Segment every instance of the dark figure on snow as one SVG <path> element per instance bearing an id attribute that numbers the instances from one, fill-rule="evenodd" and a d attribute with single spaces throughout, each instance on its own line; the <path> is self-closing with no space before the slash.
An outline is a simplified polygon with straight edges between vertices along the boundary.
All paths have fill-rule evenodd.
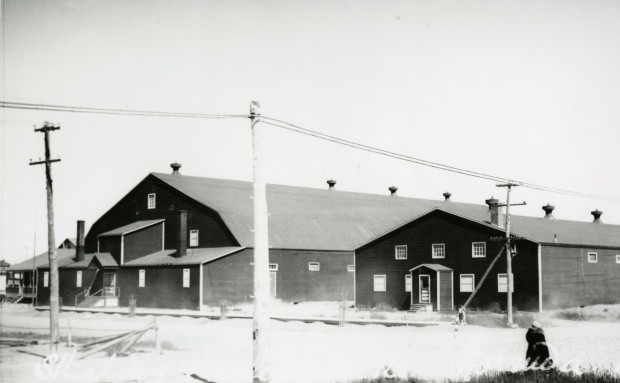
<path id="1" fill-rule="evenodd" d="M 546 339 L 542 328 L 540 322 L 534 321 L 526 334 L 526 340 L 528 343 L 528 347 L 526 352 L 527 368 L 542 368 L 547 369 L 552 367 L 553 363 L 552 359 L 550 359 L 549 349 L 546 343 Z"/>
<path id="2" fill-rule="evenodd" d="M 466 324 L 465 319 L 465 308 L 462 306 L 461 305 L 458 311 L 458 319 L 457 323 L 460 325 L 462 325 Z"/>

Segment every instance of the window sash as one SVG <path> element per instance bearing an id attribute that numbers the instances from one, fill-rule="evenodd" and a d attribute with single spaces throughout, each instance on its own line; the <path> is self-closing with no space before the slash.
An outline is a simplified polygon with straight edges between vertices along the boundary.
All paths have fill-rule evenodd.
<path id="1" fill-rule="evenodd" d="M 320 271 L 320 263 L 318 262 L 309 262 L 308 270 L 311 271 Z"/>
<path id="2" fill-rule="evenodd" d="M 183 288 L 189 288 L 190 286 L 190 269 L 186 268 L 187 269 L 183 269 Z"/>
<path id="3" fill-rule="evenodd" d="M 405 245 L 396 245 L 395 248 L 395 259 L 400 260 L 408 259 L 407 258 L 407 246 Z"/>
<path id="4" fill-rule="evenodd" d="M 501 293 L 507 293 L 508 291 L 508 278 L 506 273 L 502 273 L 498 274 L 498 292 Z M 514 292 L 514 275 L 513 273 L 511 288 L 512 286 L 512 292 Z"/>
<path id="5" fill-rule="evenodd" d="M 195 247 L 199 245 L 199 230 L 190 230 L 190 241 L 189 246 L 191 247 Z"/>
<path id="6" fill-rule="evenodd" d="M 272 271 L 278 271 L 278 264 L 276 263 L 270 263 L 269 266 L 269 270 Z"/>
<path id="7" fill-rule="evenodd" d="M 461 274 L 460 277 L 460 292 L 473 292 L 475 287 L 475 278 L 474 274 Z"/>
<path id="8" fill-rule="evenodd" d="M 140 269 L 139 272 L 139 276 L 138 287 L 145 287 L 145 271 L 144 269 Z"/>
<path id="9" fill-rule="evenodd" d="M 432 258 L 435 259 L 441 259 L 445 258 L 445 244 L 432 244 Z"/>
<path id="10" fill-rule="evenodd" d="M 45 271 L 43 277 L 43 287 L 49 287 L 49 272 Z"/>
<path id="11" fill-rule="evenodd" d="M 376 292 L 385 292 L 386 290 L 387 280 L 386 275 L 374 275 L 373 278 L 373 290 Z"/>
<path id="12" fill-rule="evenodd" d="M 486 243 L 484 242 L 472 242 L 472 257 L 475 258 L 482 258 L 486 257 Z"/>
<path id="13" fill-rule="evenodd" d="M 407 274 L 406 276 L 405 274 L 405 292 L 412 292 L 412 287 L 413 283 L 412 282 L 412 278 L 411 274 Z"/>
<path id="14" fill-rule="evenodd" d="M 76 287 L 82 287 L 82 271 L 76 271 Z"/>
<path id="15" fill-rule="evenodd" d="M 595 252 L 588 252 L 587 257 L 589 263 L 597 263 L 598 261 L 598 254 Z"/>
<path id="16" fill-rule="evenodd" d="M 147 205 L 148 209 L 155 209 L 156 205 L 156 194 L 154 193 L 149 193 L 147 199 Z"/>
<path id="17" fill-rule="evenodd" d="M 347 271 L 350 272 L 355 272 L 355 266 L 353 265 L 347 265 Z"/>

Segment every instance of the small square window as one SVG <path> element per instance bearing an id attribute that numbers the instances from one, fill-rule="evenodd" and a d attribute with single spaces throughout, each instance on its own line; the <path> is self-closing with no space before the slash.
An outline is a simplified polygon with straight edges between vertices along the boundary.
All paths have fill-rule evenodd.
<path id="1" fill-rule="evenodd" d="M 475 281 L 474 282 L 475 277 L 474 274 L 461 274 L 460 277 L 460 292 L 472 292 L 474 291 Z"/>
<path id="2" fill-rule="evenodd" d="M 183 269 L 183 288 L 189 288 L 190 286 L 190 269 Z"/>
<path id="3" fill-rule="evenodd" d="M 43 287 L 49 287 L 49 272 L 45 271 L 43 277 Z"/>
<path id="4" fill-rule="evenodd" d="M 310 262 L 309 265 L 309 271 L 319 271 L 320 269 L 320 263 L 318 262 Z"/>
<path id="5" fill-rule="evenodd" d="M 190 230 L 190 237 L 189 246 L 192 247 L 197 247 L 199 244 L 199 230 Z"/>
<path id="6" fill-rule="evenodd" d="M 598 261 L 598 256 L 596 252 L 589 252 L 587 256 L 588 258 L 588 262 L 591 263 L 597 263 Z"/>
<path id="7" fill-rule="evenodd" d="M 508 280 L 507 275 L 508 274 L 504 273 L 502 274 L 498 274 L 498 292 L 503 293 L 507 293 L 508 291 Z M 514 291 L 514 276 L 513 274 L 512 284 L 511 285 L 513 293 Z"/>
<path id="8" fill-rule="evenodd" d="M 278 271 L 278 264 L 276 263 L 270 263 L 269 266 L 269 270 L 272 271 Z"/>
<path id="9" fill-rule="evenodd" d="M 148 209 L 155 209 L 156 205 L 156 194 L 154 193 L 150 193 L 152 194 L 148 194 L 148 201 L 147 205 Z"/>
<path id="10" fill-rule="evenodd" d="M 139 276 L 138 287 L 142 287 L 141 288 L 145 287 L 145 271 L 144 269 L 140 269 L 139 272 Z"/>
<path id="11" fill-rule="evenodd" d="M 385 292 L 386 290 L 386 275 L 374 275 L 374 291 L 377 292 Z"/>
<path id="12" fill-rule="evenodd" d="M 620 264 L 620 254 L 618 255 L 616 255 L 616 263 L 619 264 Z"/>
<path id="13" fill-rule="evenodd" d="M 486 257 L 486 243 L 484 242 L 473 242 L 472 245 L 472 257 L 477 258 L 481 258 Z"/>
<path id="14" fill-rule="evenodd" d="M 355 270 L 355 266 L 353 265 L 347 265 L 347 271 L 350 272 L 354 272 Z"/>
<path id="15" fill-rule="evenodd" d="M 405 292 L 411 292 L 412 290 L 412 278 L 411 274 L 407 274 L 406 276 L 405 274 Z"/>
<path id="16" fill-rule="evenodd" d="M 407 258 L 407 246 L 405 245 L 399 245 L 395 246 L 395 259 L 400 260 L 406 260 Z"/>
<path id="17" fill-rule="evenodd" d="M 432 244 L 432 257 L 433 259 L 440 258 L 445 258 L 445 244 Z"/>
<path id="18" fill-rule="evenodd" d="M 82 271 L 76 271 L 76 287 L 82 287 Z"/>

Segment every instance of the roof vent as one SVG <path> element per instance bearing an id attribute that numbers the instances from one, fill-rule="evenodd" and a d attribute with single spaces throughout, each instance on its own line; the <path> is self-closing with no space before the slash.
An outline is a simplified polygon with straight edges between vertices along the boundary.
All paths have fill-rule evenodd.
<path id="1" fill-rule="evenodd" d="M 443 193 L 443 195 L 445 199 L 445 201 L 449 201 L 448 202 L 450 201 L 451 194 L 450 192 L 447 192 Z"/>
<path id="2" fill-rule="evenodd" d="M 603 212 L 596 209 L 596 210 L 591 212 L 594 218 L 593 222 L 596 223 L 600 224 L 603 223 L 601 219 L 600 218 L 603 213 Z"/>
<path id="3" fill-rule="evenodd" d="M 173 170 L 172 174 L 175 175 L 181 175 L 179 171 L 182 165 L 179 163 L 175 162 L 175 163 L 170 164 L 170 166 Z"/>
<path id="4" fill-rule="evenodd" d="M 393 185 L 392 186 L 388 188 L 391 194 L 391 196 L 396 196 L 396 193 L 398 189 L 399 188 Z"/>
<path id="5" fill-rule="evenodd" d="M 336 186 L 337 181 L 333 179 L 331 179 L 327 181 L 327 183 L 329 186 L 329 190 L 331 190 L 335 189 L 335 184 Z"/>
<path id="6" fill-rule="evenodd" d="M 499 202 L 499 200 L 494 198 L 493 196 L 489 199 L 485 200 L 485 202 L 489 207 L 489 211 L 492 207 L 492 205 L 497 205 Z"/>
<path id="7" fill-rule="evenodd" d="M 490 223 L 498 227 L 504 227 L 504 221 L 503 212 L 500 208 L 499 204 L 499 200 L 498 200 L 492 197 L 484 202 L 489 206 L 490 219 Z"/>
<path id="8" fill-rule="evenodd" d="M 555 219 L 555 218 L 552 213 L 555 208 L 555 206 L 551 205 L 548 202 L 547 205 L 543 206 L 542 207 L 542 208 L 545 212 L 546 215 L 543 217 L 546 219 Z"/>

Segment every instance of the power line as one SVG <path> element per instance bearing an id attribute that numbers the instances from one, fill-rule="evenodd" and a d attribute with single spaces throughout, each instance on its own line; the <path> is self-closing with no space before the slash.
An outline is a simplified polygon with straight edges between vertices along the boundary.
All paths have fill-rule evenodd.
<path id="1" fill-rule="evenodd" d="M 503 177 L 469 170 L 422 159 L 366 145 L 315 131 L 278 119 L 262 115 L 260 120 L 265 124 L 342 145 L 424 166 L 472 177 L 503 183 L 516 183 L 523 187 L 536 190 L 584 198 L 615 202 L 620 202 L 618 198 L 590 194 L 525 182 L 517 181 Z M 16 102 L 0 101 L 0 108 L 79 113 L 158 117 L 210 119 L 248 118 L 252 116 L 241 114 L 217 114 L 195 113 L 169 112 L 106 108 L 84 107 Z"/>

